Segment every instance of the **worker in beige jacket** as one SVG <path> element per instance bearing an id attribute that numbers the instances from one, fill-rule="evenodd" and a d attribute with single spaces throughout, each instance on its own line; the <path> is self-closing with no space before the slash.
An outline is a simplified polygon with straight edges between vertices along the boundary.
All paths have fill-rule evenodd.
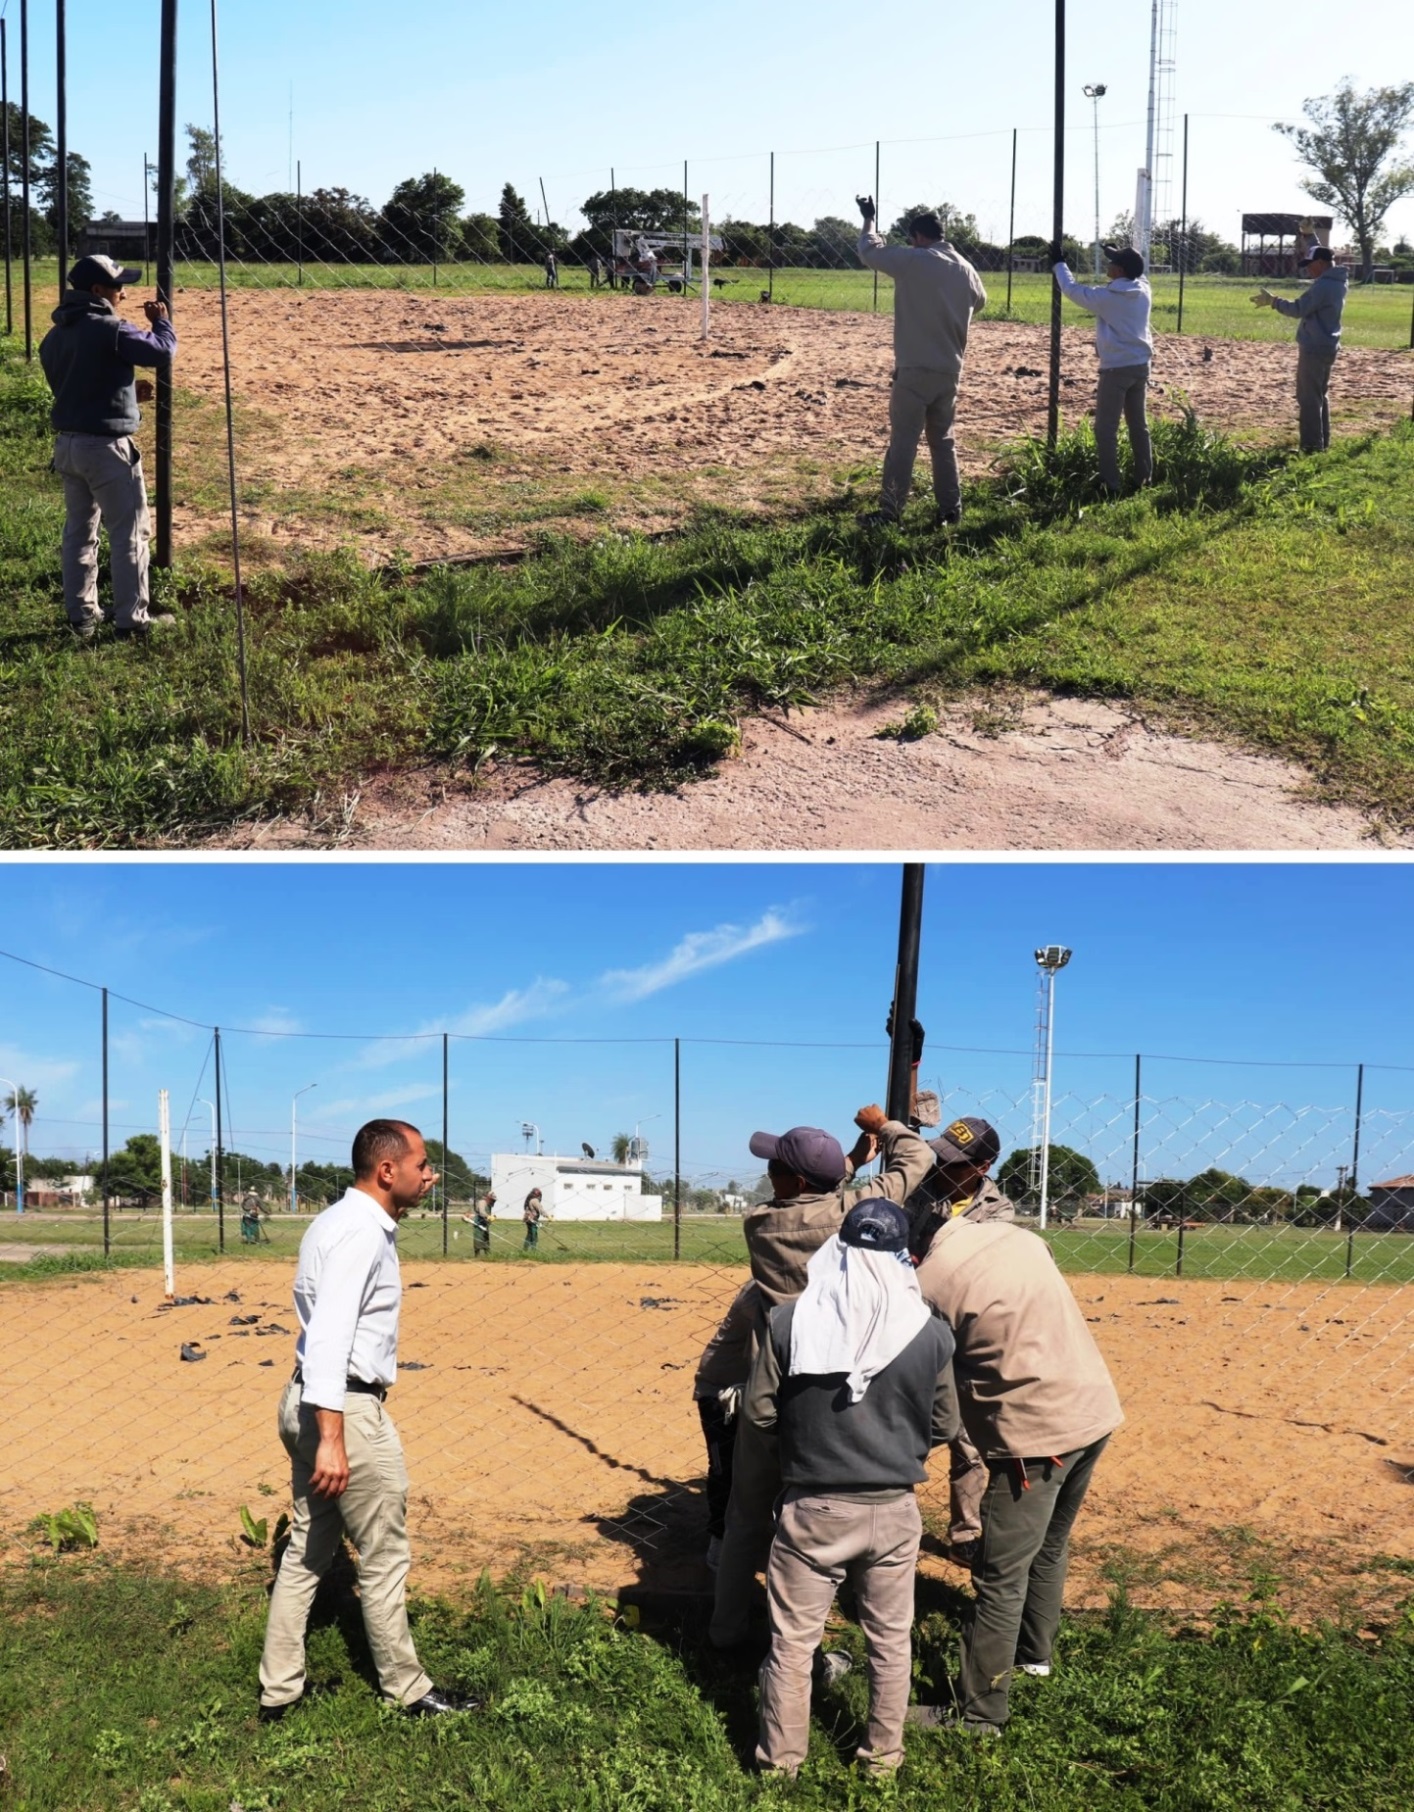
<path id="1" fill-rule="evenodd" d="M 907 1205 L 911 1223 L 910 1250 L 919 1258 L 927 1252 L 939 1227 L 960 1216 L 974 1222 L 1015 1221 L 1015 1207 L 988 1175 L 1000 1152 L 1000 1136 L 986 1120 L 963 1116 L 950 1123 L 938 1138 L 928 1142 L 936 1163 Z M 949 1556 L 956 1564 L 971 1567 L 977 1558 L 982 1530 L 981 1506 L 988 1479 L 987 1462 L 963 1430 L 949 1442 L 950 1474 Z"/>
<path id="2" fill-rule="evenodd" d="M 972 315 L 986 305 L 986 292 L 974 267 L 947 243 L 937 214 L 925 211 L 908 217 L 908 244 L 892 247 L 874 230 L 875 205 L 871 196 L 857 198 L 864 222 L 857 249 L 861 261 L 894 281 L 894 369 L 889 408 L 891 437 L 884 463 L 880 508 L 866 522 L 898 522 L 908 501 L 920 435 L 927 435 L 939 523 L 956 524 L 961 518 L 961 490 L 953 431 L 958 390 Z"/>
<path id="3" fill-rule="evenodd" d="M 766 1161 L 773 1199 L 745 1215 L 743 1226 L 752 1273 L 753 1356 L 766 1337 L 771 1310 L 800 1296 L 806 1285 L 808 1260 L 838 1231 L 846 1213 L 860 1200 L 882 1198 L 903 1205 L 936 1161 L 925 1142 L 904 1123 L 888 1120 L 880 1107 L 862 1107 L 854 1118 L 861 1135 L 848 1157 L 835 1137 L 818 1128 L 796 1127 L 781 1135 L 756 1132 L 749 1141 L 752 1154 Z M 749 1640 L 753 1585 L 768 1556 L 781 1480 L 774 1438 L 738 1415 L 731 1461 L 731 1485 L 717 1567 L 710 1638 L 718 1648 L 734 1648 Z M 850 1178 L 878 1155 L 883 1159 L 883 1172 L 863 1186 L 848 1188 Z"/>
<path id="4" fill-rule="evenodd" d="M 996 1734 L 1007 1721 L 1012 1672 L 1048 1674 L 1061 1613 L 1072 1527 L 1107 1439 L 1123 1420 L 1116 1390 L 1082 1313 L 1043 1239 L 1013 1223 L 954 1218 L 939 1228 L 917 1272 L 924 1297 L 952 1326 L 956 1340 L 955 1367 L 963 1425 L 988 1466 L 979 1550 L 973 1569 L 975 1613 L 963 1650 L 957 1724 L 978 1734 Z"/>

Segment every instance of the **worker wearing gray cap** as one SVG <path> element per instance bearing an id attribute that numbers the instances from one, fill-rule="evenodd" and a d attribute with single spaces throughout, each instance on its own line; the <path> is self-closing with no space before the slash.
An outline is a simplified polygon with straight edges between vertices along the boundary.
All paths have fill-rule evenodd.
<path id="1" fill-rule="evenodd" d="M 1094 426 L 1101 490 L 1114 495 L 1122 488 L 1118 456 L 1118 427 L 1122 414 L 1128 429 L 1136 483 L 1146 485 L 1152 478 L 1152 448 L 1146 410 L 1146 397 L 1153 349 L 1151 329 L 1152 298 L 1142 255 L 1130 247 L 1103 247 L 1109 282 L 1103 286 L 1078 283 L 1055 246 L 1053 268 L 1055 282 L 1066 298 L 1097 317 L 1096 346 L 1099 370 Z"/>
<path id="2" fill-rule="evenodd" d="M 1328 393 L 1334 364 L 1340 350 L 1343 310 L 1348 288 L 1348 271 L 1336 265 L 1330 247 L 1316 240 L 1308 222 L 1302 222 L 1306 250 L 1298 268 L 1312 279 L 1300 296 L 1287 300 L 1263 288 L 1250 299 L 1259 307 L 1266 306 L 1285 316 L 1298 320 L 1296 390 L 1302 453 L 1320 452 L 1329 448 L 1330 428 Z"/>
<path id="3" fill-rule="evenodd" d="M 113 590 L 113 618 L 118 639 L 146 639 L 154 624 L 149 608 L 148 558 L 149 518 L 141 459 L 134 437 L 140 423 L 139 402 L 151 396 L 150 384 L 137 382 L 135 367 L 158 368 L 168 365 L 178 342 L 164 302 L 153 300 L 142 304 L 151 331 L 142 331 L 117 315 L 126 288 L 142 274 L 101 255 L 80 258 L 68 273 L 68 286 L 38 352 L 54 400 L 50 419 L 56 434 L 52 468 L 63 479 L 66 509 L 62 548 L 63 594 L 69 626 L 79 642 L 92 642 L 104 617 L 98 599 L 98 551 L 100 523 L 109 536 Z"/>
<path id="4" fill-rule="evenodd" d="M 910 1247 L 916 1259 L 925 1255 L 939 1227 L 958 1217 L 974 1222 L 1015 1221 L 1015 1207 L 987 1174 L 1000 1153 L 1000 1137 L 989 1123 L 977 1117 L 960 1117 L 928 1144 L 937 1162 L 907 1204 L 911 1222 Z M 950 1469 L 949 1557 L 959 1565 L 971 1566 L 977 1556 L 982 1531 L 981 1506 L 988 1479 L 987 1464 L 962 1428 L 949 1443 Z"/>
<path id="5" fill-rule="evenodd" d="M 752 1154 L 766 1161 L 773 1199 L 745 1215 L 743 1226 L 755 1289 L 753 1353 L 765 1339 L 771 1310 L 798 1297 L 806 1286 L 808 1260 L 839 1228 L 847 1212 L 862 1199 L 883 1198 L 903 1205 L 934 1166 L 934 1153 L 905 1123 L 889 1120 L 880 1106 L 861 1107 L 854 1119 L 862 1134 L 848 1155 L 833 1135 L 815 1127 L 795 1127 L 780 1135 L 757 1131 L 748 1143 Z M 718 1564 L 710 1635 L 714 1646 L 731 1649 L 749 1640 L 753 1581 L 768 1557 L 781 1478 L 774 1437 L 738 1415 L 732 1459 L 732 1479 Z M 883 1159 L 883 1173 L 862 1187 L 848 1187 L 851 1177 L 878 1155 Z"/>

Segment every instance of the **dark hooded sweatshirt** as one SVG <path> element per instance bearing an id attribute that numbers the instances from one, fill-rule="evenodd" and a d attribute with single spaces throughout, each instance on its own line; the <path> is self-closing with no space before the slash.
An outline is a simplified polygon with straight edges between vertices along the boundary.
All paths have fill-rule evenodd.
<path id="1" fill-rule="evenodd" d="M 135 385 L 135 366 L 156 367 L 169 360 L 178 342 L 170 320 L 158 320 L 149 334 L 120 319 L 110 302 L 89 292 L 68 290 L 52 316 L 54 325 L 39 346 L 40 361 L 54 397 L 50 423 L 57 432 L 77 432 L 113 439 L 135 434 L 140 422 Z"/>

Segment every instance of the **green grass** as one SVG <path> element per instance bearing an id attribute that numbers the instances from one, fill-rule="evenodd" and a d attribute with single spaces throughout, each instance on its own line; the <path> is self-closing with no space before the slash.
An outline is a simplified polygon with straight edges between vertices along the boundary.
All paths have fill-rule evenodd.
<path id="1" fill-rule="evenodd" d="M 752 1807 L 843 1808 L 963 1806 L 1006 1812 L 1403 1812 L 1414 1798 L 1414 1747 L 1408 1742 L 1408 1704 L 1414 1688 L 1414 1624 L 1404 1612 L 1375 1641 L 1338 1626 L 1301 1630 L 1263 1607 L 1219 1610 L 1210 1627 L 1167 1628 L 1116 1599 L 1108 1614 L 1077 1617 L 1063 1627 L 1053 1679 L 1019 1683 L 1008 1733 L 992 1746 L 934 1731 L 909 1731 L 905 1767 L 895 1783 L 864 1783 L 848 1767 L 867 1692 L 860 1667 L 817 1701 L 809 1759 L 796 1786 L 760 1781 L 748 1768 L 756 1721 L 753 1678 L 708 1654 L 695 1634 L 639 1628 L 595 1601 L 579 1606 L 518 1583 L 499 1591 L 484 1580 L 463 1602 L 423 1601 L 412 1608 L 419 1653 L 436 1680 L 484 1698 L 482 1712 L 430 1726 L 406 1720 L 377 1702 L 352 1597 L 334 1591 L 316 1612 L 310 1645 L 310 1677 L 325 1690 L 278 1726 L 259 1726 L 253 1714 L 266 1599 L 258 1560 L 227 1587 L 205 1586 L 72 1555 L 0 1575 L 0 1747 L 7 1759 L 6 1804 L 26 1812 L 327 1812 L 453 1812 L 475 1804 L 506 1812 L 739 1812 Z M 915 1644 L 920 1696 L 939 1699 L 955 1652 L 962 1599 L 923 1582 Z M 860 1631 L 845 1624 L 834 1639 L 860 1657 Z"/>
<path id="2" fill-rule="evenodd" d="M 431 266 L 321 264 L 311 260 L 304 269 L 304 287 L 312 292 L 348 289 L 396 290 L 448 297 L 543 292 L 542 267 L 460 264 L 439 267 L 435 289 Z M 1291 342 L 1296 324 L 1249 301 L 1259 284 L 1257 279 L 1198 275 L 1184 285 L 1184 333 L 1195 336 Z M 1344 341 L 1347 346 L 1390 349 L 1409 348 L 1414 291 L 1408 283 L 1352 286 L 1344 318 Z M 772 289 L 776 305 L 868 312 L 875 308 L 875 274 L 852 263 L 831 271 L 789 267 L 775 271 Z M 1050 321 L 1052 284 L 1049 273 L 1016 272 L 1013 276 L 1011 311 L 1006 314 L 1007 280 L 1004 271 L 981 273 L 990 300 L 982 318 L 1006 318 L 1037 324 Z M 227 281 L 233 289 L 296 288 L 300 277 L 295 263 L 231 264 Z M 712 293 L 719 303 L 757 306 L 769 273 L 756 267 L 715 266 L 726 286 Z M 1179 283 L 1176 274 L 1153 277 L 1155 332 L 1166 333 L 1177 329 Z M 34 290 L 39 331 L 46 327 L 58 270 L 51 259 L 35 266 Z M 178 288 L 207 289 L 219 282 L 215 263 L 183 262 L 176 268 Z M 562 272 L 562 290 L 581 294 L 589 291 L 588 273 L 567 265 Z M 1093 328 L 1093 317 L 1068 302 L 1063 315 L 1068 324 Z M 892 285 L 881 276 L 877 285 L 878 312 L 892 313 Z M 1303 282 L 1269 280 L 1265 287 L 1287 296 L 1298 294 Z M 628 294 L 605 290 L 596 293 L 606 306 L 629 304 Z"/>
<path id="3" fill-rule="evenodd" d="M 1183 1234 L 1183 1277 L 1277 1282 L 1344 1281 L 1348 1256 L 1353 1283 L 1414 1284 L 1414 1238 L 1397 1233 L 1357 1233 L 1348 1247 L 1346 1236 L 1318 1228 L 1215 1226 Z M 516 1219 L 493 1223 L 491 1263 L 617 1262 L 659 1267 L 674 1261 L 674 1228 L 669 1217 L 660 1223 L 585 1223 L 546 1221 L 534 1256 L 522 1253 L 523 1227 Z M 67 1212 L 0 1219 L 0 1248 L 21 1243 L 63 1249 L 25 1265 L 0 1263 L 0 1282 L 39 1279 L 103 1266 L 101 1220 Z M 1063 1270 L 1073 1275 L 1124 1273 L 1130 1268 L 1128 1230 L 1116 1225 L 1054 1228 L 1045 1234 Z M 682 1263 L 745 1267 L 747 1260 L 740 1222 L 730 1216 L 683 1216 L 678 1245 Z M 161 1216 L 155 1211 L 140 1216 L 129 1211 L 112 1219 L 112 1263 L 149 1267 L 161 1262 Z M 292 1264 L 309 1219 L 277 1216 L 265 1223 L 269 1241 L 253 1246 L 240 1242 L 238 1212 L 227 1210 L 226 1257 L 283 1260 Z M 1134 1238 L 1134 1274 L 1158 1279 L 1178 1276 L 1179 1242 L 1177 1232 L 1142 1228 Z M 217 1230 L 211 1214 L 191 1214 L 174 1219 L 174 1252 L 178 1265 L 203 1264 L 218 1256 Z M 442 1259 L 441 1219 L 413 1216 L 400 1228 L 399 1248 L 404 1261 Z M 448 1258 L 456 1263 L 486 1263 L 472 1257 L 471 1228 L 454 1213 L 448 1225 Z"/>
<path id="4" fill-rule="evenodd" d="M 1414 576 L 1414 429 L 1346 441 L 1322 458 L 1288 464 L 1278 451 L 1245 452 L 1189 421 L 1157 423 L 1158 480 L 1150 492 L 1106 505 L 1095 500 L 1089 427 L 1067 434 L 1054 454 L 1023 447 L 994 479 L 971 487 L 963 532 L 934 531 L 920 503 L 903 533 L 861 529 L 853 511 L 872 497 L 873 471 L 839 474 L 838 508 L 771 522 L 702 507 L 685 533 L 658 541 L 607 532 L 590 541 L 542 534 L 531 557 L 511 567 L 436 570 L 420 581 L 370 573 L 349 553 L 252 575 L 246 596 L 252 745 L 242 747 L 230 583 L 218 567 L 187 561 L 156 585 L 180 621 L 158 646 L 74 648 L 61 625 L 56 568 L 61 508 L 50 473 L 43 387 L 13 359 L 0 366 L 0 586 L 9 607 L 0 640 L 0 840 L 11 846 L 111 847 L 219 833 L 239 818 L 309 808 L 338 828 L 340 796 L 376 770 L 441 760 L 472 771 L 490 757 L 519 757 L 603 785 L 672 786 L 699 776 L 735 746 L 740 719 L 763 706 L 794 706 L 841 686 L 887 684 L 928 708 L 967 689 L 1031 687 L 1134 702 L 1173 724 L 1224 734 L 1307 765 L 1325 796 L 1350 802 L 1400 828 L 1414 824 L 1414 652 L 1406 627 Z"/>

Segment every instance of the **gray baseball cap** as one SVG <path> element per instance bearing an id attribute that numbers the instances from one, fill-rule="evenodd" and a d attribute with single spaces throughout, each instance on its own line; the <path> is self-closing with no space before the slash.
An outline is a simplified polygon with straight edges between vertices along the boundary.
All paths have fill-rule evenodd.
<path id="1" fill-rule="evenodd" d="M 842 1181 L 846 1173 L 846 1161 L 842 1147 L 834 1137 L 821 1129 L 810 1127 L 795 1127 L 780 1136 L 758 1131 L 751 1136 L 748 1147 L 753 1155 L 768 1162 L 775 1161 L 787 1169 L 831 1189 Z"/>
<path id="2" fill-rule="evenodd" d="M 68 284 L 72 289 L 87 290 L 96 285 L 125 287 L 140 280 L 143 274 L 140 268 L 122 266 L 106 255 L 88 255 L 79 259 L 68 273 Z"/>
<path id="3" fill-rule="evenodd" d="M 949 1164 L 965 1162 L 984 1168 L 996 1159 L 1000 1150 L 1000 1136 L 989 1123 L 979 1118 L 962 1117 L 949 1124 L 938 1138 L 929 1142 L 930 1149 L 935 1153 L 940 1163 Z"/>

